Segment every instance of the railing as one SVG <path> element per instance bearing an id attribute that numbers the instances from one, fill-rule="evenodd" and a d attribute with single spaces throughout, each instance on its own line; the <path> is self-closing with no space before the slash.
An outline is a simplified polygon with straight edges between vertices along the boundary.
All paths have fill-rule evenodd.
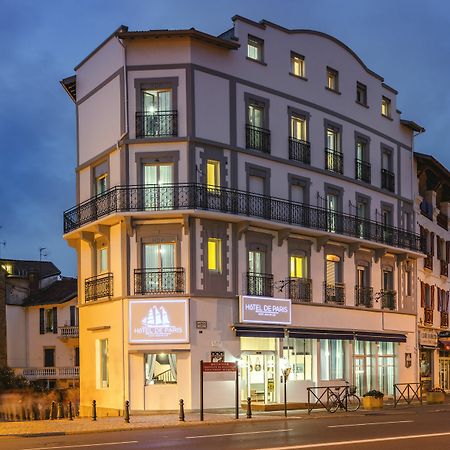
<path id="1" fill-rule="evenodd" d="M 395 174 L 386 169 L 381 169 L 381 187 L 388 190 L 392 192 L 395 192 Z"/>
<path id="2" fill-rule="evenodd" d="M 178 134 L 177 111 L 159 111 L 154 113 L 144 112 L 136 112 L 136 138 L 155 137 L 160 137 L 177 136 Z"/>
<path id="3" fill-rule="evenodd" d="M 424 259 L 424 268 L 426 268 L 430 270 L 433 270 L 433 255 L 428 254 Z"/>
<path id="4" fill-rule="evenodd" d="M 155 384 L 157 384 L 176 383 L 177 381 L 173 374 L 172 370 L 170 369 L 169 369 L 153 377 L 152 379 Z"/>
<path id="5" fill-rule="evenodd" d="M 289 140 L 289 159 L 301 162 L 305 164 L 310 164 L 311 160 L 310 155 L 310 144 L 309 142 L 290 137 Z"/>
<path id="6" fill-rule="evenodd" d="M 134 272 L 134 288 L 135 294 L 160 294 L 185 293 L 185 277 L 184 268 L 165 268 L 163 269 L 136 269 Z"/>
<path id="7" fill-rule="evenodd" d="M 312 280 L 305 278 L 290 278 L 286 280 L 289 286 L 289 288 L 286 292 L 289 297 L 293 303 L 308 302 L 312 302 Z"/>
<path id="8" fill-rule="evenodd" d="M 30 368 L 16 369 L 16 373 L 30 379 L 45 378 L 54 378 L 52 379 L 67 377 L 72 377 L 79 378 L 79 367 L 64 367 L 60 368 L 52 367 L 45 367 L 43 368 Z"/>
<path id="9" fill-rule="evenodd" d="M 79 327 L 77 326 L 66 326 L 68 325 L 64 326 L 58 327 L 59 332 L 58 333 L 60 337 L 65 338 L 78 338 L 79 336 Z"/>
<path id="10" fill-rule="evenodd" d="M 333 404 L 329 399 L 342 398 L 350 392 L 350 387 L 347 383 L 346 385 L 331 386 L 321 387 L 322 386 L 309 387 L 307 388 L 308 400 L 308 414 L 310 414 L 313 409 L 322 408 L 326 409 L 329 413 Z"/>
<path id="11" fill-rule="evenodd" d="M 449 317 L 448 312 L 446 312 L 442 311 L 440 314 L 440 327 L 443 328 L 448 328 L 449 324 Z"/>
<path id="12" fill-rule="evenodd" d="M 252 296 L 273 297 L 274 291 L 273 274 L 264 274 L 251 272 L 245 273 L 246 289 L 246 294 Z"/>
<path id="13" fill-rule="evenodd" d="M 336 172 L 342 174 L 343 172 L 343 153 L 327 148 L 325 150 L 325 169 L 331 171 Z"/>
<path id="14" fill-rule="evenodd" d="M 448 262 L 444 260 L 440 260 L 440 275 L 448 277 Z"/>
<path id="15" fill-rule="evenodd" d="M 106 273 L 101 275 L 90 277 L 85 280 L 85 302 L 89 301 L 107 297 L 111 297 L 113 294 L 113 273 Z"/>
<path id="16" fill-rule="evenodd" d="M 64 232 L 67 233 L 107 215 L 116 212 L 158 211 L 196 209 L 267 219 L 273 221 L 317 230 L 328 231 L 335 224 L 334 232 L 348 236 L 365 239 L 414 251 L 421 251 L 422 243 L 418 235 L 374 221 L 338 212 L 331 212 L 324 208 L 319 208 L 274 197 L 221 187 L 216 187 L 212 193 L 206 185 L 193 183 L 187 184 L 125 186 L 117 186 L 64 212 Z"/>
<path id="17" fill-rule="evenodd" d="M 355 285 L 355 305 L 358 306 L 364 306 L 368 308 L 372 308 L 373 306 L 373 288 L 364 286 L 357 285 L 356 287 Z"/>
<path id="18" fill-rule="evenodd" d="M 422 404 L 422 383 L 398 383 L 394 385 L 394 406 L 395 408 L 399 402 L 403 401 L 407 403 L 407 404 L 411 404 L 415 399 Z"/>
<path id="19" fill-rule="evenodd" d="M 246 148 L 260 151 L 264 153 L 270 153 L 270 130 L 246 124 Z"/>
<path id="20" fill-rule="evenodd" d="M 448 230 L 448 216 L 440 212 L 437 216 L 437 224 L 441 227 L 446 230 Z"/>
<path id="21" fill-rule="evenodd" d="M 424 324 L 427 325 L 433 325 L 433 309 L 425 307 L 424 310 Z"/>
<path id="22" fill-rule="evenodd" d="M 365 161 L 356 158 L 355 161 L 355 179 L 363 181 L 367 183 L 371 183 L 371 164 Z"/>
<path id="23" fill-rule="evenodd" d="M 344 305 L 345 303 L 345 284 L 339 283 L 329 284 L 325 282 L 324 285 L 324 295 L 325 303 L 331 303 L 335 304 Z"/>
<path id="24" fill-rule="evenodd" d="M 383 309 L 395 310 L 396 308 L 396 291 L 392 290 L 382 290 L 381 292 L 382 306 Z"/>

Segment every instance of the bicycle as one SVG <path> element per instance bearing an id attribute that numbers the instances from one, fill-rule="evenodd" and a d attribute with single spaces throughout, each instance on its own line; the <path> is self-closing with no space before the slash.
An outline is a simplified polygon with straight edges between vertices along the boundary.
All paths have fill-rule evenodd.
<path id="1" fill-rule="evenodd" d="M 328 410 L 330 413 L 334 413 L 339 409 L 343 409 L 350 412 L 354 412 L 358 410 L 361 403 L 360 398 L 356 394 L 356 386 L 352 386 L 348 385 L 342 393 L 339 392 L 340 387 L 334 388 L 338 393 L 331 393 L 328 400 L 329 407 Z"/>

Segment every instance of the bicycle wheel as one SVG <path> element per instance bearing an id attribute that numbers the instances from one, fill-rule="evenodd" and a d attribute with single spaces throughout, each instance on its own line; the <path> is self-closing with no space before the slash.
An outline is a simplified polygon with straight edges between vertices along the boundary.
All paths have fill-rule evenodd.
<path id="1" fill-rule="evenodd" d="M 328 401 L 327 408 L 330 413 L 333 413 L 337 411 L 339 407 L 340 403 L 338 398 L 337 395 L 333 394 L 330 394 Z"/>
<path id="2" fill-rule="evenodd" d="M 353 412 L 359 409 L 360 405 L 360 398 L 357 396 L 352 394 L 346 396 L 347 406 L 347 411 Z"/>

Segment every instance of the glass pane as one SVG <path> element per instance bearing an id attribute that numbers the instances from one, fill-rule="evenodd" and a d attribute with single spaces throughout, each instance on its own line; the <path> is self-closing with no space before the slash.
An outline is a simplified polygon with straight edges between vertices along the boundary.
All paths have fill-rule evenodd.
<path id="1" fill-rule="evenodd" d="M 327 145 L 328 149 L 335 151 L 338 151 L 337 144 L 337 134 L 334 130 L 328 129 L 327 130 Z"/>
<path id="2" fill-rule="evenodd" d="M 292 117 L 291 120 L 291 134 L 293 138 L 306 141 L 305 128 L 305 121 L 297 117 Z"/>
<path id="3" fill-rule="evenodd" d="M 161 269 L 162 268 L 171 268 L 175 267 L 175 251 L 174 253 L 175 245 L 170 243 L 168 244 L 160 244 Z"/>
<path id="4" fill-rule="evenodd" d="M 290 261 L 290 276 L 294 278 L 302 278 L 305 276 L 304 269 L 304 257 L 300 256 L 291 256 Z"/>
<path id="5" fill-rule="evenodd" d="M 146 269 L 155 268 L 159 268 L 159 245 L 157 244 L 148 244 L 144 245 L 144 264 Z"/>
<path id="6" fill-rule="evenodd" d="M 249 105 L 248 109 L 249 113 L 249 124 L 255 127 L 259 127 L 262 128 L 263 123 L 262 119 L 263 115 L 263 111 L 261 108 L 257 107 L 254 105 Z"/>
<path id="7" fill-rule="evenodd" d="M 145 165 L 144 168 L 144 184 L 148 185 L 149 184 L 156 184 L 158 183 L 157 172 L 157 165 Z"/>
<path id="8" fill-rule="evenodd" d="M 304 203 L 304 188 L 301 186 L 296 185 L 292 185 L 291 188 L 291 198 L 293 202 L 302 203 Z"/>
<path id="9" fill-rule="evenodd" d="M 258 273 L 264 273 L 264 257 L 263 259 L 264 254 L 263 252 L 255 251 L 250 251 L 249 254 L 249 272 Z"/>

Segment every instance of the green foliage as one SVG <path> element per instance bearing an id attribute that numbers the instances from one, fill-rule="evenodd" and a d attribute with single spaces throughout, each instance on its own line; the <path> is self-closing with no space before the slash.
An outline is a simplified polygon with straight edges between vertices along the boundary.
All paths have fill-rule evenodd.
<path id="1" fill-rule="evenodd" d="M 371 390 L 363 395 L 363 397 L 367 397 L 368 396 L 373 397 L 379 399 L 384 397 L 384 393 L 381 392 L 376 390 Z"/>
<path id="2" fill-rule="evenodd" d="M 30 384 L 28 380 L 22 376 L 18 376 L 14 373 L 13 369 L 6 367 L 0 367 L 0 391 L 15 389 L 20 389 L 29 388 Z"/>

